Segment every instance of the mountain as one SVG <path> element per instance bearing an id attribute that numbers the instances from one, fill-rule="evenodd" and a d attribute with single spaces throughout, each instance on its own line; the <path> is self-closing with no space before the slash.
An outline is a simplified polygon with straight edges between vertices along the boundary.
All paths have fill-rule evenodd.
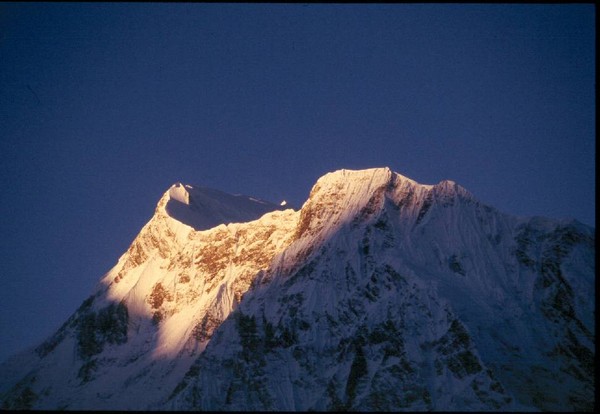
<path id="1" fill-rule="evenodd" d="M 63 409 L 234 410 L 550 410 L 554 411 L 593 410 L 595 383 L 595 230 L 576 221 L 513 217 L 477 201 L 468 191 L 450 180 L 424 186 L 385 167 L 358 171 L 342 170 L 321 176 L 299 212 L 245 196 L 232 196 L 215 190 L 176 184 L 163 195 L 153 216 L 112 269 L 102 279 L 93 293 L 53 336 L 34 349 L 19 354 L 0 366 L 0 398 L 3 408 Z"/>

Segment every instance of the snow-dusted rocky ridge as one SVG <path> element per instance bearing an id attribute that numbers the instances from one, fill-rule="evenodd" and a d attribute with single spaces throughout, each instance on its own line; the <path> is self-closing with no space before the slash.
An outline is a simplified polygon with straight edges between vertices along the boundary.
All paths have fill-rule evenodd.
<path id="1" fill-rule="evenodd" d="M 577 222 L 509 216 L 478 202 L 468 191 L 450 181 L 424 186 L 385 168 L 358 171 L 340 170 L 320 177 L 300 212 L 246 197 L 177 184 L 170 188 L 159 202 L 154 215 L 115 266 L 102 279 L 97 288 L 57 333 L 33 350 L 17 355 L 0 367 L 0 397 L 3 408 L 80 409 L 271 410 L 592 410 L 594 402 L 595 314 L 595 230 Z"/>

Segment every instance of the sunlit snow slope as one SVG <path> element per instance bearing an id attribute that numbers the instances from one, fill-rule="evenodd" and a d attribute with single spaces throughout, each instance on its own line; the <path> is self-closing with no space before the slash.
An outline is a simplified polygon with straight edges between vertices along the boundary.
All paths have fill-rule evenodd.
<path id="1" fill-rule="evenodd" d="M 575 221 L 511 217 L 478 202 L 468 191 L 451 181 L 423 186 L 386 168 L 357 171 L 341 170 L 320 177 L 300 212 L 250 198 L 176 184 L 160 199 L 155 214 L 116 265 L 103 278 L 94 292 L 56 334 L 34 350 L 16 356 L 0 367 L 0 390 L 3 408 L 88 409 L 259 410 L 592 410 L 594 402 L 594 321 L 595 230 Z"/>

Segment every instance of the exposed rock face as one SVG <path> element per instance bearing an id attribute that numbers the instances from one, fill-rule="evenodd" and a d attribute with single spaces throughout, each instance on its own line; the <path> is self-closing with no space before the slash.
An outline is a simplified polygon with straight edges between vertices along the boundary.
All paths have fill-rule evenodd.
<path id="1" fill-rule="evenodd" d="M 300 212 L 260 201 L 177 184 L 165 193 L 151 219 L 113 269 L 104 276 L 96 291 L 57 333 L 39 347 L 4 364 L 0 390 L 5 408 L 236 410 L 592 410 L 594 401 L 594 282 L 595 230 L 579 223 L 508 216 L 478 202 L 469 192 L 451 181 L 423 186 L 386 168 L 359 171 L 341 170 L 319 178 Z"/>

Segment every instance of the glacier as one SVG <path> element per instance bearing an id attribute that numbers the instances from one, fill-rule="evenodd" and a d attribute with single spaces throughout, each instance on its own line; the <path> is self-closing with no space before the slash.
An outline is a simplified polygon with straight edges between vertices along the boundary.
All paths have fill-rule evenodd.
<path id="1" fill-rule="evenodd" d="M 471 193 L 451 180 L 424 186 L 385 167 L 362 170 L 339 170 L 320 177 L 300 211 L 250 197 L 176 182 L 159 200 L 154 214 L 116 264 L 102 278 L 93 292 L 54 335 L 33 349 L 22 352 L 0 365 L 0 406 L 6 409 L 129 410 L 210 410 L 509 411 L 592 411 L 595 403 L 595 230 L 577 221 L 510 216 L 478 201 Z"/>

